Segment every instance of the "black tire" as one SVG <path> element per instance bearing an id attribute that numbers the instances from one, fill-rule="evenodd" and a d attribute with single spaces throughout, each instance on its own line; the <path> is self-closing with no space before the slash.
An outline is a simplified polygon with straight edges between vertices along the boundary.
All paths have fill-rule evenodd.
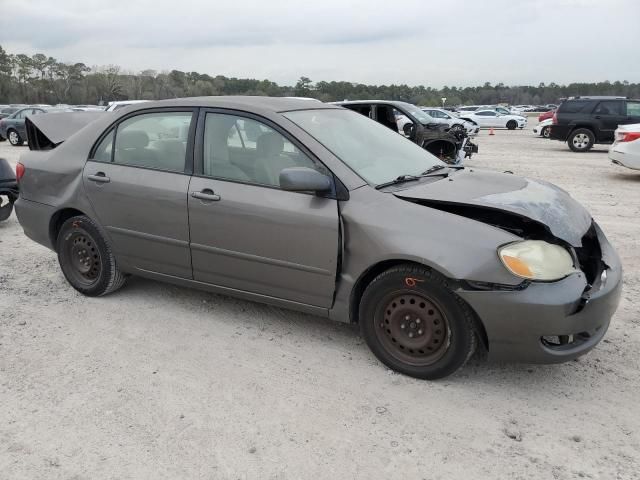
<path id="1" fill-rule="evenodd" d="M 541 132 L 541 136 L 544 138 L 550 138 L 550 126 L 546 126 L 542 128 Z"/>
<path id="2" fill-rule="evenodd" d="M 113 292 L 121 287 L 125 283 L 126 277 L 119 269 L 109 243 L 96 224 L 89 218 L 83 215 L 73 217 L 65 221 L 61 227 L 56 242 L 59 264 L 67 281 L 77 290 L 87 296 L 102 296 Z"/>
<path id="3" fill-rule="evenodd" d="M 7 138 L 9 142 L 12 146 L 22 146 L 24 141 L 23 140 L 17 131 L 13 129 L 9 129 L 8 131 L 7 129 Z"/>
<path id="4" fill-rule="evenodd" d="M 506 125 L 507 129 L 511 130 L 515 130 L 517 127 L 517 122 L 514 120 L 509 120 Z"/>
<path id="5" fill-rule="evenodd" d="M 567 141 L 569 148 L 573 151 L 578 153 L 589 151 L 593 146 L 595 142 L 595 137 L 592 131 L 588 129 L 584 128 L 579 128 L 572 131 Z"/>
<path id="6" fill-rule="evenodd" d="M 393 268 L 378 275 L 367 287 L 360 301 L 359 320 L 361 334 L 376 357 L 391 369 L 416 378 L 434 380 L 448 376 L 460 369 L 474 353 L 477 343 L 473 312 L 466 303 L 448 288 L 446 280 L 440 275 L 426 268 L 406 265 Z"/>

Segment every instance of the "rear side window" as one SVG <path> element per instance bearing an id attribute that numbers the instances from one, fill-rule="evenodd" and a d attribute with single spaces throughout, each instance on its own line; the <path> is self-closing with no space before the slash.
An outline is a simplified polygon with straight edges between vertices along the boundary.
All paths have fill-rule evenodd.
<path id="1" fill-rule="evenodd" d="M 622 102 L 618 101 L 601 101 L 598 105 L 593 113 L 600 115 L 622 115 Z"/>
<path id="2" fill-rule="evenodd" d="M 627 101 L 626 111 L 626 115 L 640 117 L 640 102 L 635 102 L 629 101 L 628 103 Z"/>
<path id="3" fill-rule="evenodd" d="M 113 163 L 172 171 L 183 172 L 185 167 L 186 149 L 192 116 L 192 112 L 162 112 L 137 115 L 127 119 L 118 125 L 116 133 L 113 156 Z"/>
<path id="4" fill-rule="evenodd" d="M 596 101 L 574 101 L 568 100 L 561 104 L 558 109 L 558 113 L 589 113 L 595 105 Z"/>

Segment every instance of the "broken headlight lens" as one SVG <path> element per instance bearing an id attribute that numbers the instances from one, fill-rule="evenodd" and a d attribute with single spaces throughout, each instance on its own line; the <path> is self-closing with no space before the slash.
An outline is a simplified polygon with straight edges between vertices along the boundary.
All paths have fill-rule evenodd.
<path id="1" fill-rule="evenodd" d="M 498 249 L 498 254 L 505 267 L 512 273 L 519 277 L 534 280 L 551 281 L 561 279 L 576 271 L 571 254 L 561 246 L 538 240 L 527 240 L 506 245 Z"/>

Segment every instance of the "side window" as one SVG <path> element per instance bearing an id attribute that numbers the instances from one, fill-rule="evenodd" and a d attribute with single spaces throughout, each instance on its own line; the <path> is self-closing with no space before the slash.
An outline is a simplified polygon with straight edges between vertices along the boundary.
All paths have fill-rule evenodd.
<path id="1" fill-rule="evenodd" d="M 17 114 L 15 118 L 18 119 L 22 119 L 26 118 L 27 111 L 25 109 Z"/>
<path id="2" fill-rule="evenodd" d="M 605 115 L 621 115 L 621 108 L 622 102 L 618 101 L 603 101 L 599 103 L 594 112 L 594 114 Z"/>
<path id="3" fill-rule="evenodd" d="M 496 114 L 495 112 L 487 111 L 480 111 L 482 112 L 477 112 L 477 115 L 480 116 L 485 116 L 487 117 L 492 116 L 496 116 Z"/>
<path id="4" fill-rule="evenodd" d="M 93 160 L 101 162 L 112 162 L 112 150 L 113 144 L 114 130 L 110 130 L 112 131 L 106 136 L 102 140 L 94 152 Z"/>
<path id="5" fill-rule="evenodd" d="M 372 111 L 372 107 L 371 105 L 361 104 L 352 104 L 348 105 L 344 105 L 343 107 L 357 112 L 369 118 L 373 118 Z"/>
<path id="6" fill-rule="evenodd" d="M 117 128 L 113 159 L 114 163 L 180 172 L 184 172 L 188 134 L 192 117 L 192 112 L 161 112 L 138 115 L 127 119 L 120 123 Z"/>
<path id="7" fill-rule="evenodd" d="M 261 122 L 248 118 L 225 114 L 207 113 L 205 121 L 203 160 L 203 171 L 204 175 L 216 178 L 268 186 L 279 187 L 279 176 L 283 169 L 293 167 L 308 167 L 326 174 L 324 166 L 315 162 L 303 153 L 283 135 Z"/>
<path id="8" fill-rule="evenodd" d="M 628 101 L 626 105 L 626 115 L 631 116 L 640 117 L 640 102 L 638 102 Z"/>

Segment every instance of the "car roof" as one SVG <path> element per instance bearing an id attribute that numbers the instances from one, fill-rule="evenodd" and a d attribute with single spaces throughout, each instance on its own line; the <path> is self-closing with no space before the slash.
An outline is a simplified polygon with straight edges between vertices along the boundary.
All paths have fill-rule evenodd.
<path id="1" fill-rule="evenodd" d="M 335 105 L 319 102 L 312 102 L 306 99 L 283 97 L 251 96 L 210 96 L 206 97 L 193 97 L 146 102 L 134 104 L 126 107 L 126 111 L 133 111 L 151 108 L 170 107 L 194 107 L 227 108 L 243 110 L 258 110 L 274 112 L 282 112 L 294 110 L 327 109 L 336 108 Z"/>

